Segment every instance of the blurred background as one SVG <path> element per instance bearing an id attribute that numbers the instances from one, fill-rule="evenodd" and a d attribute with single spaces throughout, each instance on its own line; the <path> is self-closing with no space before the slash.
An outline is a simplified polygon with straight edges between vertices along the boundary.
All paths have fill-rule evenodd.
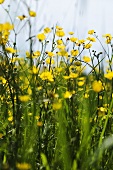
<path id="1" fill-rule="evenodd" d="M 104 34 L 109 33 L 113 35 L 113 0 L 5 0 L 5 2 L 1 5 L 0 6 L 0 23 L 2 23 L 6 21 L 9 21 L 15 24 L 16 28 L 19 32 L 17 37 L 18 43 L 17 45 L 20 50 L 21 48 L 21 52 L 30 47 L 29 46 L 28 41 L 26 43 L 26 39 L 29 39 L 28 35 L 29 29 L 26 21 L 18 21 L 17 16 L 23 15 L 28 16 L 28 8 L 31 10 L 36 11 L 37 15 L 35 18 L 31 18 L 30 20 L 33 26 L 32 29 L 31 35 L 36 35 L 45 27 L 53 27 L 57 25 L 58 25 L 64 28 L 65 33 L 69 34 L 68 33 L 69 31 L 73 31 L 75 33 L 74 36 L 80 38 L 78 39 L 82 39 L 87 38 L 88 34 L 87 35 L 88 30 L 93 29 L 95 30 L 97 35 L 104 45 L 105 48 L 107 48 L 104 42 L 106 40 L 102 38 L 103 33 Z M 99 43 L 98 42 L 94 44 L 93 48 L 102 51 L 102 49 Z M 13 36 L 12 34 L 12 38 L 13 40 Z"/>

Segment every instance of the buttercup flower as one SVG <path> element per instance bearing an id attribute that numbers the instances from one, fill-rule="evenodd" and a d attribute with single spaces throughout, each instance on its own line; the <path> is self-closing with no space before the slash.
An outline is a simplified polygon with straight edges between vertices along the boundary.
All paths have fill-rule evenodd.
<path id="1" fill-rule="evenodd" d="M 1 4 L 6 0 L 0 0 L 0 4 Z"/>
<path id="2" fill-rule="evenodd" d="M 36 12 L 30 10 L 29 13 L 30 16 L 32 17 L 36 17 Z"/>
<path id="3" fill-rule="evenodd" d="M 47 34 L 51 32 L 51 29 L 49 27 L 45 27 L 47 28 L 44 28 L 44 33 Z"/>
<path id="4" fill-rule="evenodd" d="M 92 85 L 93 90 L 98 93 L 103 89 L 102 83 L 99 79 L 99 81 L 95 80 Z"/>
<path id="5" fill-rule="evenodd" d="M 60 30 L 56 31 L 56 35 L 59 37 L 61 37 L 65 36 L 65 35 L 64 31 L 61 30 L 59 31 Z"/>
<path id="6" fill-rule="evenodd" d="M 44 33 L 41 33 L 37 35 L 37 38 L 40 40 L 38 41 L 42 41 L 46 39 L 46 37 Z"/>
<path id="7" fill-rule="evenodd" d="M 88 33 L 89 34 L 91 35 L 94 34 L 95 31 L 93 30 L 89 30 Z"/>
<path id="8" fill-rule="evenodd" d="M 72 56 L 77 56 L 79 53 L 79 51 L 77 50 L 72 50 L 71 53 Z"/>

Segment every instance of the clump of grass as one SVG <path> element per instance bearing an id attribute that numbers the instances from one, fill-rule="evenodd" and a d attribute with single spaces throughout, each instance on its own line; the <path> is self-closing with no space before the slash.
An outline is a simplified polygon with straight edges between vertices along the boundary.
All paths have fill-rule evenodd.
<path id="1" fill-rule="evenodd" d="M 113 128 L 112 124 L 113 120 L 112 114 L 113 110 L 113 83 L 112 56 L 104 48 L 94 30 L 88 30 L 88 38 L 80 40 L 70 31 L 67 37 L 63 28 L 57 25 L 56 27 L 52 28 L 47 27 L 35 36 L 31 36 L 31 29 L 33 26 L 30 21 L 30 17 L 35 17 L 36 15 L 35 11 L 29 11 L 29 36 L 30 46 L 29 51 L 26 51 L 24 58 L 20 54 L 20 49 L 17 49 L 16 40 L 17 33 L 13 24 L 8 22 L 0 24 L 0 146 L 0 169 L 29 169 L 33 170 L 40 169 L 53 170 L 51 169 L 62 170 L 90 170 L 111 169 L 113 156 L 111 147 L 113 147 L 112 138 Z M 104 71 L 102 63 L 105 58 L 102 52 L 96 52 L 92 47 L 96 41 L 99 41 L 108 58 L 108 67 L 106 72 Z M 108 46 L 112 48 L 112 38 L 111 34 L 105 34 L 106 42 Z M 12 45 L 9 39 L 11 30 L 15 35 L 15 39 Z M 34 41 L 36 41 L 39 46 L 34 52 Z M 18 16 L 21 22 L 28 16 Z M 90 68 L 90 72 L 88 75 L 85 71 L 86 68 Z M 84 56 L 84 52 L 88 52 L 88 56 Z M 51 35 L 52 41 L 48 40 Z M 94 63 L 96 59 L 97 64 Z"/>

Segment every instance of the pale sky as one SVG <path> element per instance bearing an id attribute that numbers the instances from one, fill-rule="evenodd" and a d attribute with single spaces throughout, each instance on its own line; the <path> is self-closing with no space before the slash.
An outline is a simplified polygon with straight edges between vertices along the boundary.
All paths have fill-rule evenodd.
<path id="1" fill-rule="evenodd" d="M 76 36 L 81 39 L 85 38 L 89 35 L 87 35 L 88 30 L 93 29 L 96 31 L 99 36 L 100 39 L 104 42 L 102 35 L 107 33 L 111 33 L 113 36 L 113 0 L 23 0 L 23 2 L 27 2 L 28 5 L 30 9 L 36 11 L 37 13 L 37 17 L 31 19 L 31 22 L 33 26 L 32 32 L 32 36 L 38 34 L 40 29 L 47 26 L 50 27 L 54 26 L 58 24 L 63 27 L 66 33 L 70 31 L 74 31 Z M 24 4 L 23 6 L 22 0 L 5 0 L 4 4 L 0 6 L 0 23 L 10 20 L 9 19 L 7 15 L 4 11 L 3 7 L 7 9 L 8 9 L 8 5 L 10 4 L 10 12 L 13 22 L 15 21 L 15 25 L 17 26 L 19 22 L 16 18 L 19 15 L 23 15 L 23 14 L 28 16 L 28 11 Z M 26 26 L 21 32 L 21 36 L 18 36 L 18 46 L 23 50 L 25 50 L 28 46 L 26 42 L 25 41 L 28 37 L 28 29 Z M 100 48 L 97 42 L 94 47 L 96 48 Z M 18 31 L 20 27 L 21 28 L 23 23 L 21 21 L 21 24 L 19 24 Z"/>

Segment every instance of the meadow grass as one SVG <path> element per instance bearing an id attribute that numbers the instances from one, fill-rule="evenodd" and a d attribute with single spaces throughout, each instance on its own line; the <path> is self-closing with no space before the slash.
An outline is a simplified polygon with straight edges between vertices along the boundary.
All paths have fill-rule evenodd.
<path id="1" fill-rule="evenodd" d="M 74 32 L 71 32 L 66 36 L 63 28 L 57 25 L 53 28 L 46 27 L 39 33 L 35 36 L 31 36 L 31 31 L 28 33 L 30 45 L 29 51 L 26 51 L 24 58 L 20 55 L 20 49 L 17 49 L 16 40 L 17 33 L 13 24 L 13 23 L 6 22 L 0 24 L 0 169 L 15 170 L 88 170 L 111 170 L 113 167 L 113 154 L 112 150 L 113 146 L 113 115 L 113 87 L 112 54 L 108 53 L 100 41 L 94 30 L 88 30 L 88 38 L 80 40 L 74 36 Z M 33 26 L 30 22 L 30 18 L 36 16 L 35 11 L 29 11 L 29 16 L 17 16 L 20 22 L 24 22 L 24 19 L 28 19 L 29 31 Z M 104 52 L 92 50 L 92 44 L 97 42 L 96 41 L 100 42 Z M 111 34 L 105 34 L 104 36 L 108 47 L 112 49 L 112 38 Z M 34 51 L 33 47 L 35 39 L 40 46 L 41 47 Z M 10 41 L 10 33 L 14 31 L 15 37 L 13 44 Z M 104 64 L 106 55 L 108 58 L 108 64 L 106 69 Z M 90 69 L 90 73 L 85 72 L 86 69 Z M 83 53 L 87 51 L 87 56 Z M 0 1 L 1 5 L 4 1 Z"/>

